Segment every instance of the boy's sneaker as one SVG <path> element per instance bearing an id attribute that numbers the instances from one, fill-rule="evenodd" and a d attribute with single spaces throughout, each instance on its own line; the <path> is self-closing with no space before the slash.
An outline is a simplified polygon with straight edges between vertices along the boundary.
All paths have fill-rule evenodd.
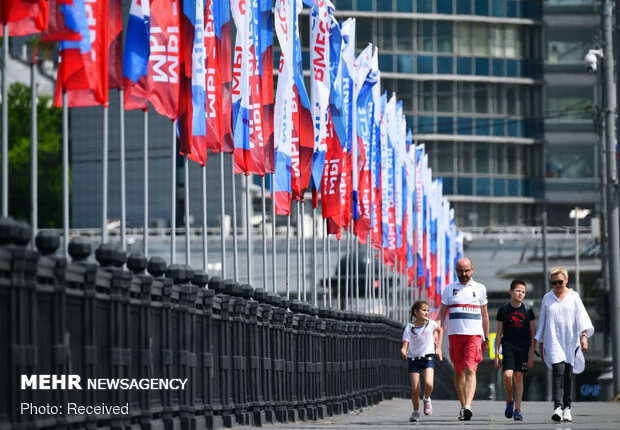
<path id="1" fill-rule="evenodd" d="M 472 416 L 473 416 L 473 412 L 470 407 L 464 407 L 463 413 L 464 415 L 464 420 L 467 421 L 471 420 Z"/>
<path id="2" fill-rule="evenodd" d="M 411 415 L 409 419 L 410 422 L 415 422 L 419 421 L 420 415 L 421 414 L 417 411 L 414 411 Z"/>
<path id="3" fill-rule="evenodd" d="M 551 418 L 553 419 L 551 420 L 558 422 L 562 421 L 562 416 L 563 412 L 561 408 L 559 407 L 558 407 L 554 409 L 554 412 Z"/>
<path id="4" fill-rule="evenodd" d="M 572 422 L 572 417 L 570 407 L 568 407 L 564 409 L 562 415 L 562 419 L 563 421 Z"/>
<path id="5" fill-rule="evenodd" d="M 431 415 L 433 411 L 432 403 L 430 398 L 426 399 L 423 399 L 424 407 L 424 414 L 427 415 Z"/>
<path id="6" fill-rule="evenodd" d="M 465 415 L 464 413 L 465 409 L 463 406 L 460 410 L 458 418 L 459 421 L 464 421 L 465 419 Z"/>
<path id="7" fill-rule="evenodd" d="M 513 416 L 515 421 L 523 421 L 523 417 L 520 410 L 516 409 L 514 412 Z"/>
<path id="8" fill-rule="evenodd" d="M 513 417 L 513 413 L 514 403 L 513 401 L 508 402 L 507 400 L 506 404 L 505 413 L 504 411 L 505 417 L 509 419 Z"/>

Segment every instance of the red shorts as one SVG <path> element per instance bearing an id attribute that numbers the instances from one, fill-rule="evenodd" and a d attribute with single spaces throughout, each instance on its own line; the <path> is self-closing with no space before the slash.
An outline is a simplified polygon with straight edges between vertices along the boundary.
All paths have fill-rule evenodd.
<path id="1" fill-rule="evenodd" d="M 454 365 L 455 372 L 463 372 L 465 368 L 476 370 L 478 365 L 482 360 L 482 344 L 481 336 L 477 335 L 449 335 L 449 351 L 450 357 Z"/>

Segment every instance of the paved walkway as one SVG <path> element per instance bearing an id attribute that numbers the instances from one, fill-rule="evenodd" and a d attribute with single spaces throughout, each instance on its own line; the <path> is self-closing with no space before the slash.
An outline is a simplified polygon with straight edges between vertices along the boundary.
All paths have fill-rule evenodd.
<path id="1" fill-rule="evenodd" d="M 552 410 L 552 402 L 525 402 L 522 408 L 525 420 L 521 422 L 506 419 L 503 414 L 505 402 L 493 401 L 474 401 L 474 415 L 471 422 L 461 422 L 457 420 L 459 406 L 457 401 L 434 401 L 434 413 L 430 416 L 423 416 L 418 423 L 409 423 L 408 418 L 412 410 L 411 401 L 403 399 L 397 399 L 383 402 L 375 406 L 351 413 L 313 422 L 300 422 L 283 424 L 265 425 L 262 429 L 322 429 L 327 428 L 337 430 L 362 429 L 379 429 L 383 430 L 411 428 L 437 429 L 443 427 L 473 429 L 502 429 L 506 428 L 541 429 L 551 429 L 555 430 L 566 429 L 620 429 L 620 403 L 602 402 L 592 402 L 574 403 L 572 408 L 573 422 L 557 423 L 551 420 Z M 257 429 L 259 427 L 236 427 L 240 429 Z"/>

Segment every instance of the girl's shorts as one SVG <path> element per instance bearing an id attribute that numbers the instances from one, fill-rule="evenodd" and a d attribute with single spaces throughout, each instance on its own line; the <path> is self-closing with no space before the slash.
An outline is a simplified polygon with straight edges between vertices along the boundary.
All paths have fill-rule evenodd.
<path id="1" fill-rule="evenodd" d="M 428 354 L 424 356 L 412 358 L 408 358 L 408 373 L 421 373 L 425 369 L 430 368 L 434 368 L 434 358 L 435 354 Z"/>

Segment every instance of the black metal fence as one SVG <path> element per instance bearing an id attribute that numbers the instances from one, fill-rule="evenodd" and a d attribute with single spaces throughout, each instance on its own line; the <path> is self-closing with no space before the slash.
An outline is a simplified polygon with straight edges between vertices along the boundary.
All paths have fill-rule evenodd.
<path id="1" fill-rule="evenodd" d="M 56 231 L 41 231 L 36 239 L 37 250 L 27 246 L 30 233 L 28 224 L 0 218 L 0 429 L 41 427 L 68 428 L 94 427 L 201 428 L 320 418 L 377 403 L 383 399 L 410 395 L 406 364 L 399 356 L 402 325 L 382 317 L 315 307 L 228 280 L 212 277 L 183 265 L 169 265 L 161 258 L 129 255 L 111 244 L 101 245 L 94 254 L 98 264 L 88 260 L 92 249 L 86 238 L 74 237 L 69 247 L 71 261 L 54 254 L 60 241 Z M 88 378 L 188 379 L 184 390 L 93 390 L 85 386 Z M 82 390 L 20 388 L 20 375 L 59 375 L 80 374 Z M 68 405 L 128 405 L 128 414 L 67 414 L 68 410 L 55 414 L 40 407 Z M 22 413 L 23 404 L 37 406 L 40 413 Z"/>

